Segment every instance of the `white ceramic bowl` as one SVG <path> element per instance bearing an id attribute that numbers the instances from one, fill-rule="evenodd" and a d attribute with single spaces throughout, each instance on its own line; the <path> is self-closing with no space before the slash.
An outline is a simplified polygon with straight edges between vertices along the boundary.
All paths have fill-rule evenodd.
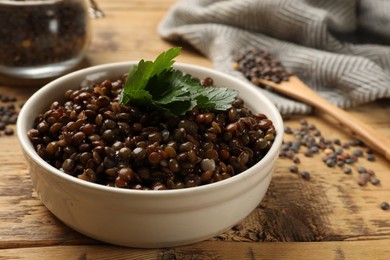
<path id="1" fill-rule="evenodd" d="M 65 91 L 70 88 L 76 88 L 85 79 L 97 81 L 117 78 L 125 73 L 136 62 L 125 62 L 97 66 L 74 72 L 53 81 L 40 89 L 25 103 L 18 117 L 17 128 L 18 137 L 28 163 L 33 184 L 38 196 L 46 207 L 65 224 L 85 235 L 106 242 L 124 246 L 150 248 L 167 247 L 189 244 L 210 238 L 232 227 L 251 213 L 258 205 L 267 191 L 282 141 L 283 129 L 283 122 L 277 109 L 259 90 L 244 82 L 228 75 L 206 68 L 190 65 L 176 63 L 174 67 L 199 78 L 212 77 L 216 85 L 234 88 L 240 92 L 240 96 L 253 111 L 264 113 L 273 121 L 277 135 L 271 148 L 264 158 L 250 169 L 228 179 L 215 183 L 197 187 L 177 190 L 132 190 L 108 187 L 78 179 L 68 175 L 51 166 L 38 156 L 27 135 L 27 131 L 31 128 L 36 115 L 46 110 L 53 101 L 62 98 Z"/>

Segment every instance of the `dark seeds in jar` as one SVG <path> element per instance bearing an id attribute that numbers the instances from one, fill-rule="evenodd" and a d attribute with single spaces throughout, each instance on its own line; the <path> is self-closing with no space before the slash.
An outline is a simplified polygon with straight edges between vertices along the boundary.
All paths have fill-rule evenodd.
<path id="1" fill-rule="evenodd" d="M 38 66 L 66 61 L 79 56 L 83 51 L 89 38 L 87 29 L 88 21 L 87 13 L 84 6 L 80 2 L 74 1 L 54 1 L 54 3 L 37 3 L 43 1 L 29 1 L 31 4 L 19 5 L 3 3 L 0 0 L 0 49 L 5 51 L 0 52 L 0 64 L 7 67 L 29 67 Z"/>
<path id="2" fill-rule="evenodd" d="M 150 190 L 176 189 L 194 187 L 220 181 L 241 173 L 261 160 L 270 148 L 277 134 L 272 121 L 262 114 L 255 114 L 246 107 L 243 100 L 237 98 L 232 108 L 225 111 L 218 111 L 206 109 L 194 109 L 183 116 L 173 117 L 164 117 L 153 111 L 142 111 L 136 106 L 123 106 L 118 104 L 118 96 L 125 82 L 119 78 L 117 81 L 104 81 L 91 87 L 65 91 L 63 102 L 57 101 L 53 102 L 50 109 L 35 118 L 33 128 L 28 131 L 28 135 L 38 153 L 44 160 L 68 174 L 84 180 L 104 185 L 133 189 Z M 212 79 L 206 79 L 203 84 L 212 84 Z"/>

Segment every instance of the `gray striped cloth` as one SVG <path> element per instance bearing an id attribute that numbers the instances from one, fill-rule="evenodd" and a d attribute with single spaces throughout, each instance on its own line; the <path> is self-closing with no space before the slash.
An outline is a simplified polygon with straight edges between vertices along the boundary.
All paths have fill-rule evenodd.
<path id="1" fill-rule="evenodd" d="M 323 97 L 335 105 L 344 108 L 349 108 L 381 98 L 390 98 L 390 0 L 183 0 L 176 3 L 169 11 L 159 25 L 158 30 L 161 37 L 169 41 L 178 42 L 184 41 L 194 47 L 211 60 L 216 69 L 246 80 L 242 75 L 232 69 L 232 50 L 251 46 L 267 50 L 287 68 Z M 265 90 L 261 90 L 276 104 L 282 114 L 302 114 L 311 112 L 311 108 L 306 105 Z"/>

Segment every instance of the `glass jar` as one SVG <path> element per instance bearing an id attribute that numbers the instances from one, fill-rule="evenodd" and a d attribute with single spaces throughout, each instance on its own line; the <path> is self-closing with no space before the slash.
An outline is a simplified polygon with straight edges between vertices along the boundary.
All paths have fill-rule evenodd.
<path id="1" fill-rule="evenodd" d="M 41 78 L 52 77 L 63 73 L 79 64 L 83 57 L 89 45 L 90 39 L 89 5 L 88 0 L 0 0 L 0 73 L 13 77 L 26 78 Z"/>

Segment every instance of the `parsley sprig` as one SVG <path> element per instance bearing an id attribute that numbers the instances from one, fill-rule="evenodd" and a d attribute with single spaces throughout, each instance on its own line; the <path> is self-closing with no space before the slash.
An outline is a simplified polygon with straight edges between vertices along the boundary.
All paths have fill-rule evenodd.
<path id="1" fill-rule="evenodd" d="M 153 61 L 147 61 L 141 60 L 138 64 L 131 67 L 124 87 L 120 97 L 120 105 L 134 104 L 152 109 L 157 109 L 172 115 L 182 115 L 189 111 L 195 107 L 219 110 L 226 110 L 230 108 L 232 103 L 238 94 L 238 91 L 222 87 L 208 87 L 202 86 L 200 80 L 173 68 L 174 60 L 172 60 L 180 54 L 180 47 L 172 48 L 161 54 Z"/>

